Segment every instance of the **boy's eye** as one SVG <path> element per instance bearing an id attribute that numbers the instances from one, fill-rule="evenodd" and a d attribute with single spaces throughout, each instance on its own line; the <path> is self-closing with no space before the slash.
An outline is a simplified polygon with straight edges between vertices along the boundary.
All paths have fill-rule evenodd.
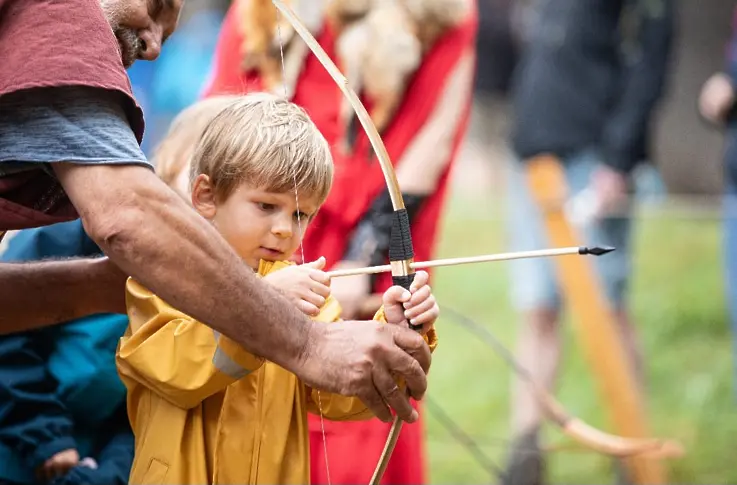
<path id="1" fill-rule="evenodd" d="M 309 215 L 303 212 L 295 212 L 294 216 L 295 220 L 301 221 L 308 220 L 309 220 Z"/>
<path id="2" fill-rule="evenodd" d="M 275 205 L 274 204 L 264 203 L 259 203 L 261 202 L 257 203 L 259 208 L 262 210 L 266 211 L 270 211 L 275 209 Z"/>

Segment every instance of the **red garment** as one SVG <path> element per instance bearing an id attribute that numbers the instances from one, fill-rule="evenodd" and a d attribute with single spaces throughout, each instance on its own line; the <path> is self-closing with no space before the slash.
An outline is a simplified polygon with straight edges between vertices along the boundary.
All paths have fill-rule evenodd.
<path id="1" fill-rule="evenodd" d="M 335 173 L 333 187 L 327 200 L 308 230 L 303 244 L 306 260 L 313 260 L 322 255 L 326 257 L 328 269 L 341 260 L 348 243 L 348 238 L 374 199 L 386 186 L 378 161 L 367 158 L 370 145 L 365 133 L 360 132 L 353 155 L 347 156 L 334 149 Z M 426 56 L 420 68 L 409 84 L 403 101 L 394 119 L 382 137 L 392 162 L 397 163 L 417 133 L 429 119 L 456 62 L 474 46 L 477 22 L 475 7 L 471 16 L 464 24 L 443 36 Z M 328 484 L 323 450 L 326 445 L 331 482 L 335 485 L 365 483 L 370 479 L 381 453 L 391 425 L 375 420 L 360 422 L 324 422 L 325 443 L 319 416 L 310 416 L 311 461 L 311 483 Z M 339 107 L 343 95 L 315 56 L 311 54 L 307 57 L 292 100 L 306 110 L 331 145 L 337 146 L 342 134 L 339 122 Z M 234 2 L 225 18 L 215 56 L 214 73 L 204 96 L 255 91 L 263 88 L 257 74 L 245 74 L 240 70 L 242 35 Z M 425 200 L 412 225 L 412 236 L 417 260 L 430 259 L 435 245 L 439 219 L 445 199 L 450 170 L 466 129 L 471 103 L 469 95 L 462 117 L 456 128 L 449 163 L 439 181 L 436 191 Z M 427 482 L 422 418 L 418 423 L 404 426 L 382 482 L 386 484 L 418 484 Z M 328 25 L 316 38 L 331 58 L 335 59 L 335 36 Z M 382 292 L 391 285 L 391 276 L 387 272 L 378 279 L 375 291 Z"/>
<path id="2" fill-rule="evenodd" d="M 31 88 L 65 86 L 82 86 L 99 87 L 121 92 L 125 101 L 125 109 L 140 144 L 144 128 L 143 114 L 133 98 L 130 82 L 123 66 L 116 39 L 100 7 L 99 0 L 0 0 L 0 103 L 3 95 Z M 31 171 L 0 177 L 0 231 L 36 227 L 74 219 L 79 217 L 57 180 L 40 167 Z"/>

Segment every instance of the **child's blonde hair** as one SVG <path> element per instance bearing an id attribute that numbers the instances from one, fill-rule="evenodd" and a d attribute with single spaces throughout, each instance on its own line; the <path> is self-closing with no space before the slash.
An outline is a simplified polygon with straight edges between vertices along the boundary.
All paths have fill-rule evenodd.
<path id="1" fill-rule="evenodd" d="M 196 102 L 179 113 L 172 122 L 165 136 L 156 148 L 152 160 L 158 175 L 167 185 L 172 186 L 180 174 L 185 170 L 189 173 L 191 155 L 196 144 L 213 118 L 240 96 L 224 95 L 210 97 Z"/>
<path id="2" fill-rule="evenodd" d="M 333 180 L 333 160 L 328 143 L 304 109 L 281 97 L 267 93 L 250 93 L 231 101 L 209 124 L 196 146 L 192 155 L 190 183 L 200 174 L 208 175 L 218 198 L 225 199 L 243 182 L 270 192 L 308 194 L 321 205 L 327 197 Z"/>

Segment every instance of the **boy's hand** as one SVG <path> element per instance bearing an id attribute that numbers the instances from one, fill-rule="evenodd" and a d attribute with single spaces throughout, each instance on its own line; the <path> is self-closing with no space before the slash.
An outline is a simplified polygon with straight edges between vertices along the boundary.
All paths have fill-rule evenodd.
<path id="1" fill-rule="evenodd" d="M 310 316 L 316 316 L 330 294 L 330 277 L 322 270 L 326 263 L 325 258 L 321 257 L 316 261 L 300 265 L 291 266 L 268 274 L 263 279 L 281 290 L 287 297 L 293 301 L 299 310 Z"/>
<path id="2" fill-rule="evenodd" d="M 37 477 L 43 481 L 50 481 L 57 477 L 65 475 L 68 471 L 76 466 L 79 462 L 80 457 L 76 449 L 68 449 L 57 453 L 45 461 L 43 465 L 37 470 Z"/>
<path id="3" fill-rule="evenodd" d="M 426 271 L 417 271 L 409 292 L 400 286 L 392 286 L 384 293 L 383 302 L 387 323 L 406 326 L 410 324 L 423 326 L 421 332 L 424 336 L 433 325 L 439 315 L 439 308 L 428 284 L 429 276 Z"/>

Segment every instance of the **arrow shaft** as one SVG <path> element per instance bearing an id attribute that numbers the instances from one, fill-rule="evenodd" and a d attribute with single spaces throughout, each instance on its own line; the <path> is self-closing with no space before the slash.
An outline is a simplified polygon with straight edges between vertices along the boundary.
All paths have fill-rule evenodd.
<path id="1" fill-rule="evenodd" d="M 565 255 L 581 255 L 581 247 L 568 247 L 564 248 L 525 251 L 493 254 L 465 257 L 442 259 L 420 262 L 411 263 L 410 267 L 414 270 L 436 267 L 498 261 L 505 261 L 519 259 L 560 256 Z M 391 271 L 391 265 L 380 265 L 370 267 L 342 269 L 327 272 L 330 277 L 340 277 L 364 274 L 373 274 Z"/>

